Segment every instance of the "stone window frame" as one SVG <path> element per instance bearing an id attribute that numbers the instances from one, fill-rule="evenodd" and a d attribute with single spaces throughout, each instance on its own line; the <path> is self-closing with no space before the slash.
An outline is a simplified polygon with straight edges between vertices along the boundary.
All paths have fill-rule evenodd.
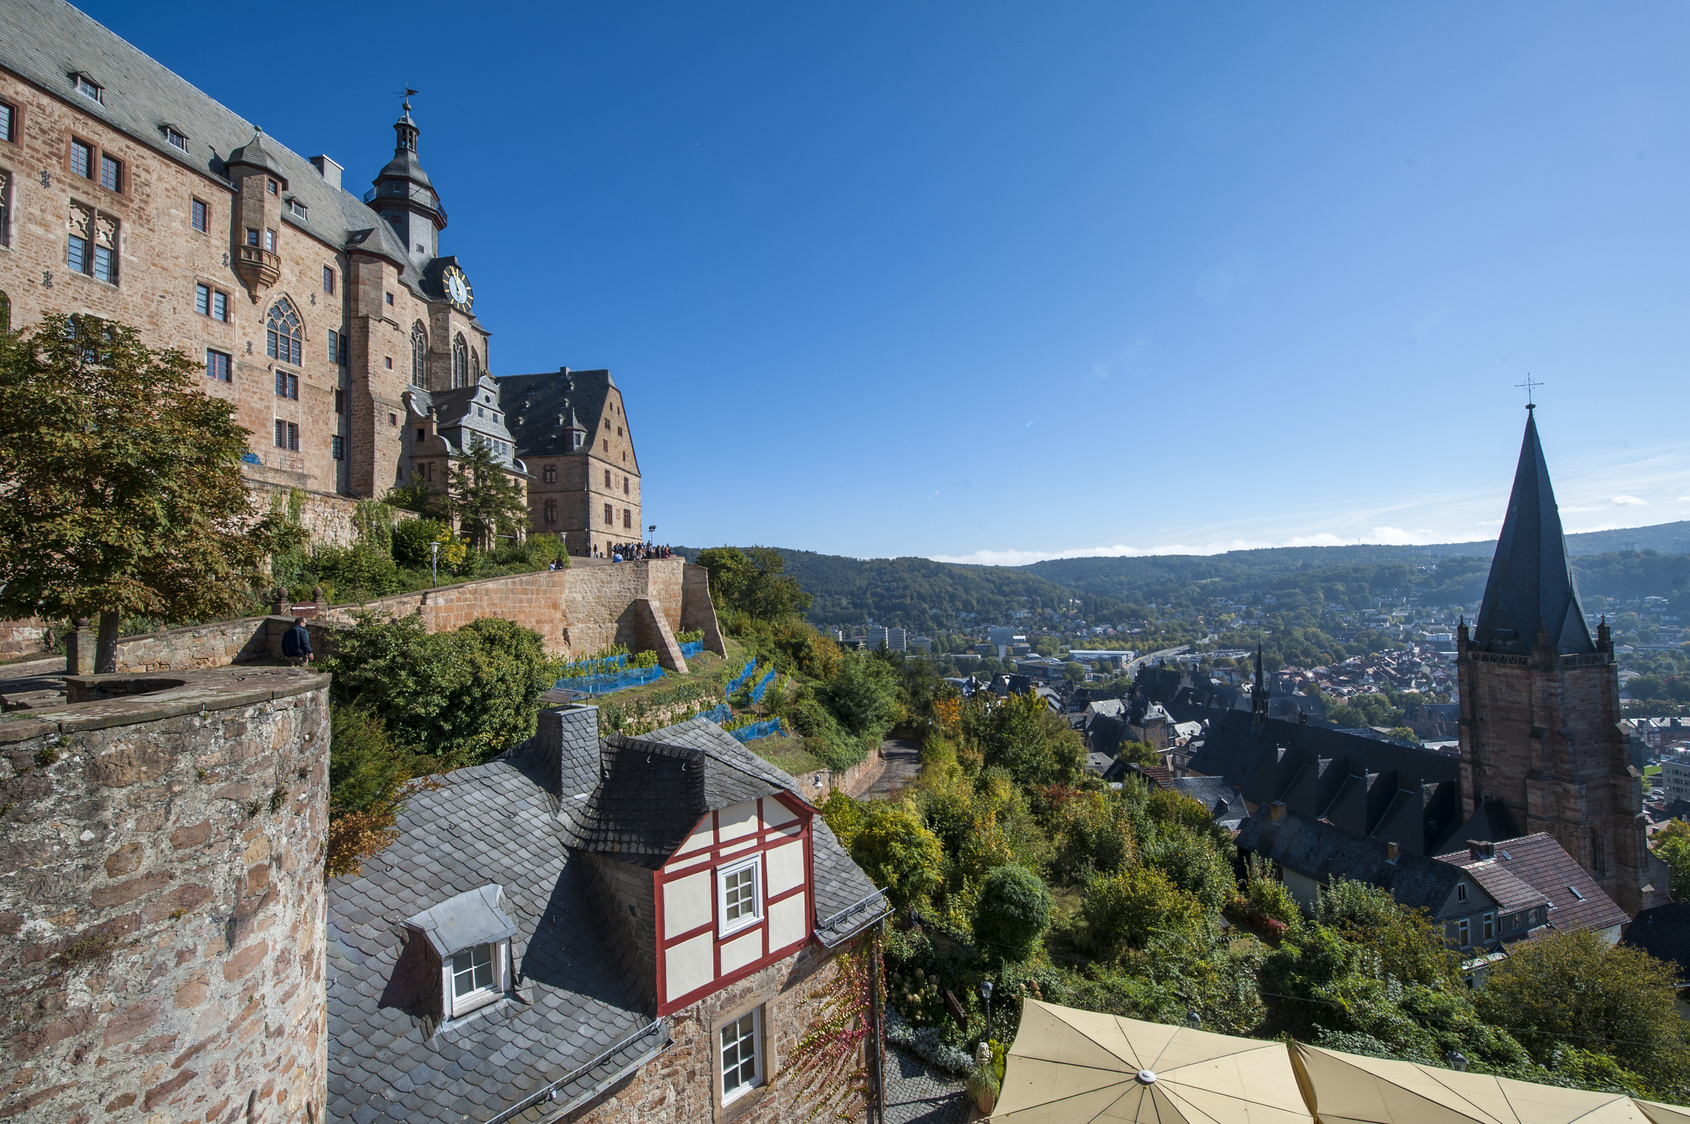
<path id="1" fill-rule="evenodd" d="M 4 128 L 0 130 L 0 140 L 9 143 L 16 143 L 20 114 L 19 107 L 8 99 L 0 99 L 0 107 L 6 111 L 4 122 Z"/>
<path id="2" fill-rule="evenodd" d="M 712 1119 L 720 1124 L 746 1116 L 775 1084 L 780 1070 L 771 1013 L 780 992 L 772 987 L 765 987 L 740 1002 L 724 1009 L 709 1021 L 708 1044 L 711 1062 Z M 721 1060 L 721 1032 L 726 1026 L 755 1011 L 757 1015 L 757 1040 L 760 1082 L 725 1100 Z"/>
<path id="3" fill-rule="evenodd" d="M 411 385 L 421 388 L 427 388 L 427 370 L 428 340 L 427 331 L 420 319 L 414 323 L 411 333 L 412 367 L 410 378 Z"/>
<path id="4" fill-rule="evenodd" d="M 555 464 L 548 464 L 543 466 L 542 472 L 543 482 L 549 484 L 557 482 L 557 468 Z"/>
<path id="5" fill-rule="evenodd" d="M 228 293 L 207 282 L 196 281 L 196 313 L 222 323 L 232 323 L 233 300 Z M 218 315 L 220 298 L 222 315 Z"/>
<path id="6" fill-rule="evenodd" d="M 614 509 L 613 504 L 604 504 L 605 525 L 614 527 Z"/>
<path id="7" fill-rule="evenodd" d="M 323 267 L 323 291 L 327 294 L 331 295 L 335 294 L 337 286 L 337 275 L 333 266 L 325 264 Z"/>
<path id="8" fill-rule="evenodd" d="M 211 348 L 206 348 L 206 377 L 216 381 L 232 384 L 232 372 L 233 358 L 231 354 Z"/>
<path id="9" fill-rule="evenodd" d="M 102 150 L 99 155 L 100 174 L 99 182 L 103 188 L 114 193 L 121 194 L 127 181 L 124 163 L 122 159 Z"/>
<path id="10" fill-rule="evenodd" d="M 331 459 L 338 461 L 345 459 L 345 439 L 343 435 L 335 434 L 331 436 Z"/>
<path id="11" fill-rule="evenodd" d="M 81 72 L 73 72 L 70 76 L 72 80 L 73 89 L 96 103 L 103 104 L 104 87 L 86 74 Z"/>
<path id="12" fill-rule="evenodd" d="M 0 166 L 0 246 L 11 246 L 11 229 L 13 214 L 12 196 L 16 177 L 9 169 Z"/>
<path id="13" fill-rule="evenodd" d="M 290 452 L 297 452 L 299 448 L 299 431 L 298 424 L 278 417 L 275 421 L 275 447 Z"/>
<path id="14" fill-rule="evenodd" d="M 78 178 L 96 182 L 96 172 L 98 165 L 98 146 L 77 136 L 72 133 L 66 152 L 66 166 L 68 173 Z M 87 170 L 79 170 L 78 156 L 85 153 L 86 160 L 81 166 Z"/>
<path id="15" fill-rule="evenodd" d="M 469 349 L 462 332 L 455 334 L 452 343 L 451 361 L 452 373 L 452 385 L 454 389 L 469 386 Z"/>
<path id="16" fill-rule="evenodd" d="M 209 227 L 211 219 L 211 204 L 207 201 L 194 197 L 190 197 L 190 227 L 197 232 L 209 235 Z"/>
<path id="17" fill-rule="evenodd" d="M 556 499 L 548 499 L 544 502 L 543 511 L 543 522 L 548 525 L 552 525 L 557 522 L 558 512 L 558 507 Z"/>

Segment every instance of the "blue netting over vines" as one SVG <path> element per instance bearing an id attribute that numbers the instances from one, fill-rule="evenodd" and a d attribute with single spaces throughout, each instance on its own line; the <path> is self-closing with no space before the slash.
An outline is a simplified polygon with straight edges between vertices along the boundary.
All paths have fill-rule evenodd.
<path id="1" fill-rule="evenodd" d="M 601 695 L 651 683 L 663 677 L 666 672 L 660 667 L 634 668 L 601 674 L 563 678 L 558 680 L 554 687 L 592 695 Z"/>
<path id="2" fill-rule="evenodd" d="M 752 673 L 756 665 L 755 658 L 746 664 L 739 675 L 729 682 L 726 688 L 726 693 L 732 695 L 746 680 Z"/>
<path id="3" fill-rule="evenodd" d="M 707 711 L 703 712 L 698 716 L 719 725 L 732 718 L 732 710 L 726 703 L 718 705 Z"/>
<path id="4" fill-rule="evenodd" d="M 751 691 L 751 698 L 753 702 L 760 702 L 769 684 L 776 675 L 776 670 L 771 667 L 767 673 Z"/>
<path id="5" fill-rule="evenodd" d="M 773 718 L 752 724 L 727 732 L 733 737 L 742 743 L 778 734 L 781 730 L 781 719 Z"/>
<path id="6" fill-rule="evenodd" d="M 704 649 L 704 645 L 702 641 L 696 641 L 679 644 L 679 646 L 682 656 L 689 659 L 701 655 Z"/>

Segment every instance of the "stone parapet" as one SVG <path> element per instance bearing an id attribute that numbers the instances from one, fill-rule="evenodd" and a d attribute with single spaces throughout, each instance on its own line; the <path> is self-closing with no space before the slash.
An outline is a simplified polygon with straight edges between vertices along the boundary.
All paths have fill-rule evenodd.
<path id="1" fill-rule="evenodd" d="M 326 1083 L 322 850 L 326 833 L 329 735 L 327 677 L 291 667 L 184 671 L 170 688 L 150 694 L 122 694 L 119 676 L 88 677 L 107 697 L 0 721 L 0 968 L 8 1020 L 6 1052 L 0 1058 L 0 1117 L 34 1121 L 112 1119 L 296 1121 L 323 1118 Z"/>

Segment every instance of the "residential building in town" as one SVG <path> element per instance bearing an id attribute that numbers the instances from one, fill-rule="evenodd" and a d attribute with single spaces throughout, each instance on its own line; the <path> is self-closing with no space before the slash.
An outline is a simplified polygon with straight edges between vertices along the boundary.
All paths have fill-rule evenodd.
<path id="1" fill-rule="evenodd" d="M 1552 835 L 1629 915 L 1667 900 L 1669 875 L 1646 845 L 1640 779 L 1621 729 L 1617 664 L 1608 627 L 1600 622 L 1594 639 L 1587 629 L 1568 562 L 1562 527 L 1533 413 L 1530 407 L 1513 487 L 1476 624 L 1461 623 L 1457 631 L 1462 812 L 1469 817 L 1492 805 L 1504 809 L 1519 833 Z"/>

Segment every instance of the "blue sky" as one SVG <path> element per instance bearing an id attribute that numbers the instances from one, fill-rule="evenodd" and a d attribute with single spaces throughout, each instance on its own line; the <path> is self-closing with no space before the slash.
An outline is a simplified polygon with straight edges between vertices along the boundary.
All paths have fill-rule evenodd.
<path id="1" fill-rule="evenodd" d="M 1541 379 L 1539 422 L 1569 531 L 1690 519 L 1690 65 L 1690 7 L 1667 3 L 1315 4 L 463 4 L 238 6 L 99 0 L 84 9 L 299 152 L 331 154 L 359 191 L 391 153 L 397 89 L 414 85 L 422 154 L 452 218 L 441 244 L 467 264 L 498 373 L 609 366 L 625 392 L 658 539 L 700 545 L 755 542 L 861 556 L 914 555 L 985 561 L 1330 541 L 1446 541 L 1489 537 L 1499 528 L 1523 422 L 1521 378 Z"/>

